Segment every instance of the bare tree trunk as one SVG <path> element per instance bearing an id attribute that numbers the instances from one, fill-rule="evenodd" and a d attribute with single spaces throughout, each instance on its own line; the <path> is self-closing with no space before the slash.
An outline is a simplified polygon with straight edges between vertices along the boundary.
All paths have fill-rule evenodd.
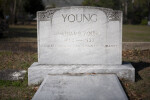
<path id="1" fill-rule="evenodd" d="M 16 2 L 17 4 L 16 0 L 14 0 L 13 12 L 12 16 L 13 20 L 12 18 L 12 24 L 15 24 L 16 18 Z"/>
<path id="2" fill-rule="evenodd" d="M 148 25 L 150 25 L 150 2 L 148 2 L 148 11 L 149 9 L 148 14 Z"/>
<path id="3" fill-rule="evenodd" d="M 125 2 L 125 15 L 127 18 L 128 8 L 128 4 L 126 0 Z"/>
<path id="4" fill-rule="evenodd" d="M 128 5 L 127 0 L 124 0 L 124 15 L 125 15 L 124 19 L 125 23 L 127 22 L 127 18 L 128 10 Z"/>
<path id="5" fill-rule="evenodd" d="M 7 6 L 5 6 L 4 7 L 4 17 L 6 17 L 6 11 L 5 11 Z M 4 2 L 4 6 L 5 5 L 7 4 L 7 0 L 5 0 Z"/>

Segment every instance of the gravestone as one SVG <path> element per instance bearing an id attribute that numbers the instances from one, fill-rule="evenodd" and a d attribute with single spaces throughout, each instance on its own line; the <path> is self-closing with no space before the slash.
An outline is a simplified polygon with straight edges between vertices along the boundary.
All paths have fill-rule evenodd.
<path id="1" fill-rule="evenodd" d="M 106 65 L 113 64 L 121 64 L 122 62 L 122 14 L 120 11 L 116 12 L 109 9 L 101 9 L 99 8 L 91 9 L 88 7 L 83 8 L 81 7 L 73 7 L 69 8 L 57 9 L 52 10 L 48 10 L 45 12 L 39 12 L 38 15 L 38 45 L 39 51 L 38 49 L 39 58 L 38 56 L 39 64 L 102 64 Z"/>
<path id="2" fill-rule="evenodd" d="M 122 63 L 122 12 L 106 8 L 94 7 L 90 7 L 74 6 L 72 7 L 65 7 L 59 8 L 49 9 L 45 11 L 39 11 L 37 14 L 37 22 L 38 44 L 38 62 L 33 63 L 28 70 L 28 85 L 35 85 L 40 83 L 43 81 L 39 89 L 33 98 L 33 100 L 43 99 L 48 100 L 75 100 L 88 100 L 87 98 L 94 100 L 100 100 L 98 99 L 109 100 L 127 100 L 125 93 L 119 82 L 119 80 L 115 77 L 123 78 L 131 81 L 135 81 L 135 70 L 130 63 Z M 92 93 L 96 95 L 93 97 L 88 95 Z M 96 92 L 100 93 L 101 95 L 96 94 Z M 114 93 L 113 96 L 109 94 Z M 58 84 L 62 82 L 64 84 Z M 115 90 L 118 92 L 113 92 Z"/>
<path id="3" fill-rule="evenodd" d="M 80 73 L 89 74 L 93 73 L 98 74 L 116 74 L 120 78 L 127 79 L 133 81 L 135 80 L 135 71 L 131 64 L 129 63 L 122 64 L 122 12 L 106 8 L 94 7 L 89 7 L 76 6 L 72 7 L 65 7 L 59 8 L 49 9 L 45 11 L 39 11 L 37 14 L 37 22 L 38 44 L 38 62 L 33 63 L 28 70 L 28 85 L 33 85 L 41 83 L 48 74 L 82 74 Z"/>

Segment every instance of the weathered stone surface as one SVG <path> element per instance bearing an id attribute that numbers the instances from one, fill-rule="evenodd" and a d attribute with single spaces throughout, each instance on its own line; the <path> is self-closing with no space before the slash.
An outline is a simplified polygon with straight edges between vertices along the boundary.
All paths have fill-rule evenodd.
<path id="1" fill-rule="evenodd" d="M 18 70 L 12 69 L 9 69 L 5 70 L 1 70 L 0 73 L 0 80 L 19 80 L 23 79 L 26 73 L 26 70 Z"/>
<path id="2" fill-rule="evenodd" d="M 148 25 L 150 26 L 150 21 L 148 21 Z"/>
<path id="3" fill-rule="evenodd" d="M 43 82 L 38 90 L 34 96 L 32 100 L 128 100 L 128 99 L 118 79 L 116 75 L 110 74 L 99 74 L 95 75 L 83 75 L 79 76 L 61 75 L 55 75 L 57 76 L 48 75 Z"/>
<path id="4" fill-rule="evenodd" d="M 122 64 L 122 12 L 106 8 L 94 7 L 85 7 L 79 6 L 81 7 L 66 7 L 51 9 L 46 10 L 48 11 L 41 11 L 37 13 L 38 23 L 38 62 L 41 64 Z"/>
<path id="5" fill-rule="evenodd" d="M 135 70 L 131 64 L 129 63 L 128 63 L 121 65 L 43 65 L 42 63 L 42 65 L 38 63 L 33 63 L 35 64 L 32 64 L 30 68 L 28 70 L 28 85 L 37 84 L 41 83 L 47 75 L 54 75 L 59 74 L 57 75 L 70 74 L 93 74 L 91 73 L 98 74 L 112 74 L 110 73 L 116 74 L 119 78 L 123 78 L 134 82 L 135 80 Z"/>

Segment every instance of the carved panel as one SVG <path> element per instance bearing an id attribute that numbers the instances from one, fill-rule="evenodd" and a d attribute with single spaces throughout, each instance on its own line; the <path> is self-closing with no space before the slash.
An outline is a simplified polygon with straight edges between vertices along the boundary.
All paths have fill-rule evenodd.
<path id="1" fill-rule="evenodd" d="M 122 16 L 120 11 L 116 11 L 109 9 L 103 9 L 102 12 L 103 10 L 105 14 L 106 14 L 108 22 L 111 21 L 121 21 L 121 18 Z"/>
<path id="2" fill-rule="evenodd" d="M 52 10 L 48 9 L 50 10 L 38 12 L 38 20 L 42 21 L 51 20 L 52 20 L 54 13 L 60 9 L 57 9 L 53 10 L 55 9 Z"/>
<path id="3" fill-rule="evenodd" d="M 106 8 L 94 7 L 85 7 L 86 8 L 94 9 L 98 9 L 102 11 L 106 14 L 107 18 L 108 23 L 110 21 L 121 21 L 122 16 L 121 11 L 117 11 L 110 9 Z M 61 8 L 49 9 L 46 11 L 42 11 L 37 13 L 38 17 L 38 20 L 42 21 L 51 20 L 52 20 L 53 16 L 55 12 L 61 9 L 67 9 L 67 7 L 63 7 L 65 8 Z M 80 8 L 84 8 L 84 7 L 80 7 Z"/>

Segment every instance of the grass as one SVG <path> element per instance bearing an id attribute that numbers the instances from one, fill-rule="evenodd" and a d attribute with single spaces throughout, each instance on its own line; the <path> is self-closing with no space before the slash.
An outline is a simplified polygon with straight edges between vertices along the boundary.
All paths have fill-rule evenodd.
<path id="1" fill-rule="evenodd" d="M 35 25 L 12 25 L 10 26 L 9 27 L 9 31 L 4 34 L 4 38 L 1 38 L 0 41 L 4 41 L 5 39 L 5 41 L 20 42 L 36 42 L 37 40 L 37 30 Z"/>
<path id="2" fill-rule="evenodd" d="M 127 81 L 122 79 L 121 82 L 128 96 L 131 100 L 149 100 L 150 96 L 150 50 L 138 50 L 134 49 L 136 50 L 131 50 L 123 51 L 123 61 L 130 61 L 135 68 L 136 70 L 136 82 L 134 83 Z M 27 85 L 27 73 L 24 80 L 14 81 L 8 81 L 0 80 L 0 100 L 29 100 L 32 98 L 38 87 L 39 86 L 31 86 L 33 87 Z M 0 70 L 8 69 L 23 69 L 27 70 L 28 68 L 32 63 L 37 61 L 37 53 L 23 52 L 0 52 L 0 61 L 1 65 L 0 66 Z"/>
<path id="3" fill-rule="evenodd" d="M 136 50 L 131 50 L 123 51 L 123 60 L 126 61 L 131 62 L 132 64 L 135 68 L 136 72 L 135 74 L 136 78 L 136 82 L 134 83 L 123 80 L 122 81 L 122 85 L 123 85 L 125 90 L 127 94 L 131 100 L 149 100 L 150 98 L 150 50 L 138 50 L 134 49 Z"/>
<path id="4" fill-rule="evenodd" d="M 13 26 L 10 26 L 9 32 L 4 35 L 5 38 L 0 39 L 0 41 L 7 40 L 5 41 L 20 42 L 36 42 L 37 40 L 37 32 L 36 25 L 17 25 Z M 123 42 L 150 42 L 150 26 L 142 25 L 123 25 Z"/>
<path id="5" fill-rule="evenodd" d="M 123 42 L 150 42 L 150 26 L 140 25 L 123 25 Z"/>
<path id="6" fill-rule="evenodd" d="M 24 80 L 14 81 L 8 81 L 0 80 L 0 100 L 30 100 L 33 96 L 35 93 L 37 89 L 36 89 L 33 87 L 27 85 L 28 80 L 27 79 L 27 73 Z"/>
<path id="7" fill-rule="evenodd" d="M 10 81 L 4 80 L 0 80 L 0 100 L 30 100 L 33 96 L 37 89 L 35 89 L 35 87 L 28 86 L 28 78 L 26 73 L 25 78 L 25 79 L 17 81 Z M 21 52 L 0 52 L 0 70 L 9 69 L 22 69 L 27 70 L 30 65 L 34 62 L 37 62 L 37 53 Z"/>
<path id="8" fill-rule="evenodd" d="M 0 65 L 1 63 L 0 68 L 0 70 L 7 69 L 22 69 L 27 70 L 30 65 L 34 62 L 37 62 L 37 55 L 36 53 L 22 52 L 14 52 L 16 53 L 10 52 L 0 52 Z"/>

